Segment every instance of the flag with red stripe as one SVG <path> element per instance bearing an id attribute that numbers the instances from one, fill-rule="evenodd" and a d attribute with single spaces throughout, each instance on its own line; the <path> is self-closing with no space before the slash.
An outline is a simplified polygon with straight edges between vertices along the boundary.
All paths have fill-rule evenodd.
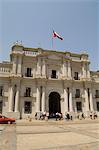
<path id="1" fill-rule="evenodd" d="M 62 40 L 63 40 L 63 39 L 58 33 L 53 30 L 53 37 L 56 37 Z"/>

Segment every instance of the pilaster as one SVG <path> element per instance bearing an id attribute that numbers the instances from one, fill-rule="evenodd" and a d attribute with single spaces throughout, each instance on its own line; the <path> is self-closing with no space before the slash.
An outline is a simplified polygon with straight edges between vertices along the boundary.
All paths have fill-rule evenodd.
<path id="1" fill-rule="evenodd" d="M 66 111 L 67 113 L 68 111 L 68 95 L 67 90 L 68 89 L 64 88 L 64 115 Z"/>
<path id="2" fill-rule="evenodd" d="M 15 112 L 19 112 L 19 93 L 20 91 L 19 90 L 20 88 L 18 84 L 16 91 L 15 104 Z"/>
<path id="3" fill-rule="evenodd" d="M 93 101 L 92 90 L 90 90 L 90 110 L 93 111 L 94 111 Z"/>
<path id="4" fill-rule="evenodd" d="M 20 75 L 21 75 L 22 65 L 22 56 L 19 56 L 18 59 L 18 67 L 17 74 Z"/>
<path id="5" fill-rule="evenodd" d="M 87 64 L 87 78 L 90 78 L 90 75 L 89 64 Z"/>
<path id="6" fill-rule="evenodd" d="M 17 55 L 13 56 L 13 65 L 12 74 L 16 74 L 17 72 L 17 56 L 15 56 Z"/>
<path id="7" fill-rule="evenodd" d="M 45 110 L 45 87 L 43 85 L 42 92 L 42 112 L 46 111 Z"/>
<path id="8" fill-rule="evenodd" d="M 82 70 L 83 78 L 86 78 L 87 76 L 87 74 L 86 65 L 84 61 L 82 65 Z"/>
<path id="9" fill-rule="evenodd" d="M 13 110 L 13 106 L 14 94 L 14 87 L 13 84 L 10 88 L 9 103 L 9 112 L 12 112 Z"/>
<path id="10" fill-rule="evenodd" d="M 46 77 L 46 66 L 45 59 L 43 59 L 42 64 L 42 76 L 45 77 Z"/>
<path id="11" fill-rule="evenodd" d="M 63 60 L 63 69 L 62 67 L 63 71 L 63 78 L 66 78 L 67 74 L 67 67 L 66 62 L 67 61 Z"/>
<path id="12" fill-rule="evenodd" d="M 37 86 L 37 90 L 36 101 L 36 112 L 40 112 L 40 88 L 41 87 Z"/>
<path id="13" fill-rule="evenodd" d="M 85 102 L 86 108 L 86 112 L 89 112 L 89 105 L 88 94 L 87 87 L 85 90 Z"/>
<path id="14" fill-rule="evenodd" d="M 68 77 L 71 78 L 71 65 L 69 60 L 68 63 Z"/>
<path id="15" fill-rule="evenodd" d="M 72 93 L 72 89 L 70 89 L 69 92 L 69 108 L 70 112 L 73 112 L 73 106 Z"/>
<path id="16" fill-rule="evenodd" d="M 42 58 L 38 57 L 37 66 L 37 75 L 38 77 L 41 76 L 41 59 Z"/>

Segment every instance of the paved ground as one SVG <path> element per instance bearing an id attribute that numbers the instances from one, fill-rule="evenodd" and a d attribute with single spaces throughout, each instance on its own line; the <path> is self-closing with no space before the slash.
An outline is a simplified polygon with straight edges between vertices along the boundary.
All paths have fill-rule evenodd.
<path id="1" fill-rule="evenodd" d="M 61 122 L 50 121 L 46 123 L 44 122 L 39 122 L 39 125 L 38 122 L 25 123 L 25 126 L 22 125 L 22 121 L 21 124 L 19 121 L 19 126 L 16 127 L 17 137 L 17 150 L 22 150 L 23 146 L 23 142 L 24 144 L 24 150 L 98 150 L 99 148 L 99 123 L 97 122 L 93 122 L 89 120 L 85 121 L 79 121 L 73 122 L 59 121 Z M 30 127 L 29 125 L 30 123 Z"/>
<path id="2" fill-rule="evenodd" d="M 71 122 L 73 121 L 68 122 L 64 121 L 58 121 L 52 120 L 47 122 L 45 121 L 35 121 L 30 122 L 27 120 L 19 120 L 16 125 L 10 125 L 0 126 L 0 130 L 2 130 L 0 134 L 0 150 L 99 150 L 99 120 L 82 120 L 78 121 L 78 120 Z"/>
<path id="3" fill-rule="evenodd" d="M 2 127 L 2 130 L 0 136 L 0 150 L 16 150 L 16 136 L 15 125 L 6 125 L 4 126 L 0 125 L 0 130 Z"/>

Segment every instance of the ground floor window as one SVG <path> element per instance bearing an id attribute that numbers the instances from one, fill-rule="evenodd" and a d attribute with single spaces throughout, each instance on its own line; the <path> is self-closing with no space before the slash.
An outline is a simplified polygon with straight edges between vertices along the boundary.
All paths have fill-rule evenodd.
<path id="1" fill-rule="evenodd" d="M 2 101 L 0 101 L 0 113 L 2 113 Z"/>
<path id="2" fill-rule="evenodd" d="M 24 113 L 29 114 L 32 112 L 32 103 L 29 101 L 25 101 L 24 104 Z"/>
<path id="3" fill-rule="evenodd" d="M 97 102 L 97 111 L 99 111 L 99 102 Z"/>
<path id="4" fill-rule="evenodd" d="M 76 102 L 77 112 L 82 111 L 82 103 L 80 102 Z"/>

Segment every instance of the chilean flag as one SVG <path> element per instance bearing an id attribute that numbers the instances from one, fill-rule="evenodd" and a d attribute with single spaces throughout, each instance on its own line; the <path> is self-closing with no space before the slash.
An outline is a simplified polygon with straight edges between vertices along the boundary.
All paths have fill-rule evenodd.
<path id="1" fill-rule="evenodd" d="M 53 30 L 53 37 L 56 37 L 62 40 L 63 40 L 63 39 L 58 33 Z"/>

